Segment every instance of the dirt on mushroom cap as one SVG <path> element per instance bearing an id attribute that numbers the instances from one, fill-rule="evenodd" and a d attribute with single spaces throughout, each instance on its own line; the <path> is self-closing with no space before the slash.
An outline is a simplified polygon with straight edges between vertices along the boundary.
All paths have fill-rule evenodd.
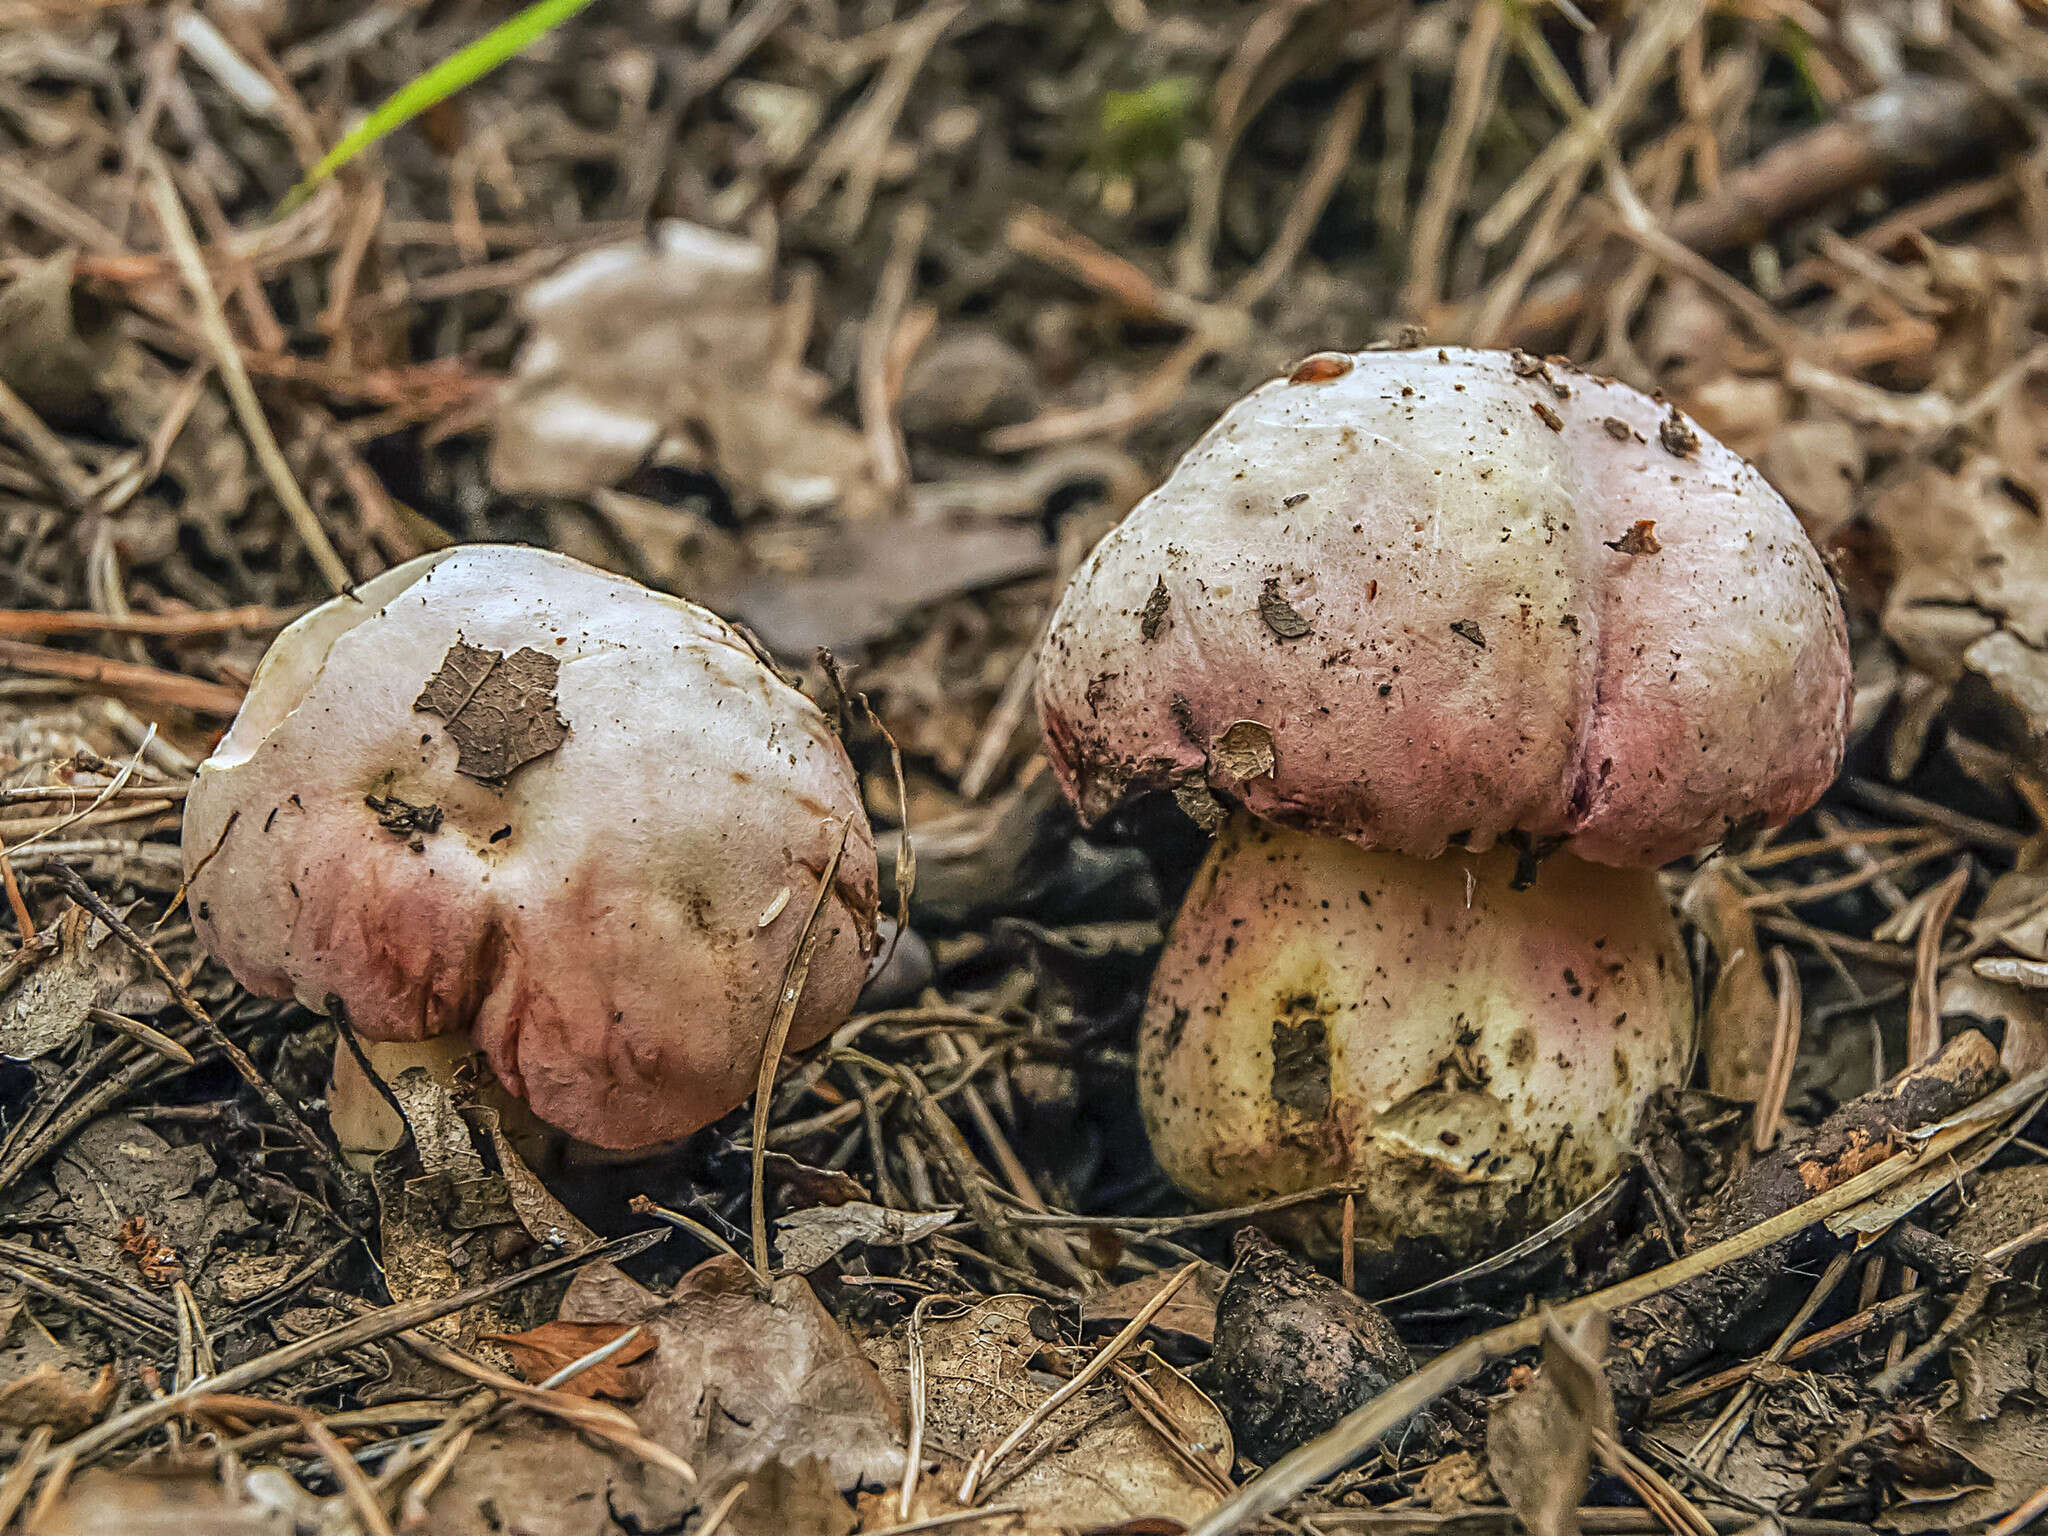
<path id="1" fill-rule="evenodd" d="M 1171 786 L 1215 766 L 1205 744 L 1239 718 L 1257 719 L 1273 733 L 1274 769 L 1266 776 L 1210 775 L 1213 784 L 1274 821 L 1428 858 L 1456 840 L 1480 848 L 1515 830 L 1607 864 L 1658 864 L 1712 841 L 1738 823 L 1781 820 L 1808 805 L 1834 776 L 1844 747 L 1849 675 L 1843 612 L 1823 565 L 1788 507 L 1748 464 L 1658 401 L 1619 384 L 1517 354 L 1424 349 L 1356 354 L 1350 368 L 1268 383 L 1224 415 L 1159 489 L 1097 547 L 1064 597 L 1042 654 L 1039 693 L 1050 752 L 1068 790 L 1091 817 L 1135 792 Z"/>

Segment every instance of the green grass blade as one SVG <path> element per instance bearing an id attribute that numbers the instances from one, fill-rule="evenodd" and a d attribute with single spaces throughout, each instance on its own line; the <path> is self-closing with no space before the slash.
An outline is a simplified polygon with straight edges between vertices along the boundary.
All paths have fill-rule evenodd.
<path id="1" fill-rule="evenodd" d="M 347 134 L 287 195 L 277 211 L 284 213 L 299 205 L 316 188 L 365 149 L 414 118 L 489 73 L 591 4 L 593 0 L 537 0 L 522 11 L 412 80 L 381 103 L 358 126 Z"/>

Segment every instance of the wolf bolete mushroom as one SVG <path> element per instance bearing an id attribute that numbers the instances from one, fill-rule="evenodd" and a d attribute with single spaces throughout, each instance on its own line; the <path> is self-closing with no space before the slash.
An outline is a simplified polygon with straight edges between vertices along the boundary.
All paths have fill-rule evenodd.
<path id="1" fill-rule="evenodd" d="M 676 1139 L 716 1119 L 751 1092 L 784 977 L 834 850 L 845 841 L 789 1041 L 808 1045 L 842 1022 L 862 985 L 876 938 L 875 846 L 850 762 L 824 716 L 713 613 L 550 552 L 479 544 L 420 557 L 320 606 L 284 631 L 266 654 L 232 728 L 200 770 L 185 807 L 184 846 L 190 905 L 201 940 L 249 990 L 327 1012 L 335 999 L 381 1073 L 419 1065 L 444 1075 L 479 1053 L 496 1087 L 550 1126 L 600 1148 L 629 1151 Z M 335 1129 L 344 1146 L 373 1148 L 397 1129 L 346 1053 L 338 1053 Z"/>
<path id="2" fill-rule="evenodd" d="M 1168 790 L 1218 837 L 1173 928 L 1141 1025 L 1139 1093 L 1153 1145 L 1168 1174 L 1197 1199 L 1228 1205 L 1335 1183 L 1357 1183 L 1360 1248 L 1468 1257 L 1561 1215 L 1618 1171 L 1649 1096 L 1685 1072 L 1694 1030 L 1687 962 L 1654 868 L 1746 825 L 1781 822 L 1815 801 L 1840 766 L 1847 721 L 1849 658 L 1839 599 L 1792 511 L 1753 469 L 1670 407 L 1629 387 L 1515 353 L 1420 349 L 1315 356 L 1234 406 L 1081 566 L 1051 623 L 1038 672 L 1042 723 L 1059 780 L 1090 820 L 1142 791 Z"/>

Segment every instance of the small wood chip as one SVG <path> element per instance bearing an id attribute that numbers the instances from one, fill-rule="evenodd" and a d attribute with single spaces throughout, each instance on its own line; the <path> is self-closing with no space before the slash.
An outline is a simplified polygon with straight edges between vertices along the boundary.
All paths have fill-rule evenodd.
<path id="1" fill-rule="evenodd" d="M 1530 408 L 1544 423 L 1553 432 L 1563 432 L 1563 422 L 1558 413 L 1546 403 L 1541 401 L 1533 401 Z"/>
<path id="2" fill-rule="evenodd" d="M 1480 626 L 1474 621 L 1468 619 L 1453 622 L 1449 626 L 1452 632 L 1480 649 L 1486 649 L 1486 642 Z"/>

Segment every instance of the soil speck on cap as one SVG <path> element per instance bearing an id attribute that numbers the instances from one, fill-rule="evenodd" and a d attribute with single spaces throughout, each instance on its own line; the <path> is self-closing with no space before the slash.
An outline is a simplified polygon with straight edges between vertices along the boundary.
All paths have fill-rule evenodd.
<path id="1" fill-rule="evenodd" d="M 1147 642 L 1154 641 L 1165 625 L 1171 600 L 1169 591 L 1164 587 L 1163 577 L 1156 578 L 1155 585 L 1145 603 L 1140 616 L 1140 629 L 1142 638 Z"/>
<path id="2" fill-rule="evenodd" d="M 1311 634 L 1311 625 L 1287 600 L 1279 591 L 1279 577 L 1268 577 L 1257 603 L 1259 614 L 1268 629 L 1277 637 L 1284 640 L 1298 639 Z"/>
<path id="3" fill-rule="evenodd" d="M 1635 522 L 1629 531 L 1617 540 L 1603 541 L 1607 547 L 1623 554 L 1632 555 L 1654 554 L 1662 549 L 1661 541 L 1656 536 L 1654 520 L 1642 519 Z"/>
<path id="4" fill-rule="evenodd" d="M 1680 457 L 1689 456 L 1699 447 L 1699 437 L 1674 406 L 1659 425 L 1658 434 L 1660 443 L 1668 452 Z"/>

